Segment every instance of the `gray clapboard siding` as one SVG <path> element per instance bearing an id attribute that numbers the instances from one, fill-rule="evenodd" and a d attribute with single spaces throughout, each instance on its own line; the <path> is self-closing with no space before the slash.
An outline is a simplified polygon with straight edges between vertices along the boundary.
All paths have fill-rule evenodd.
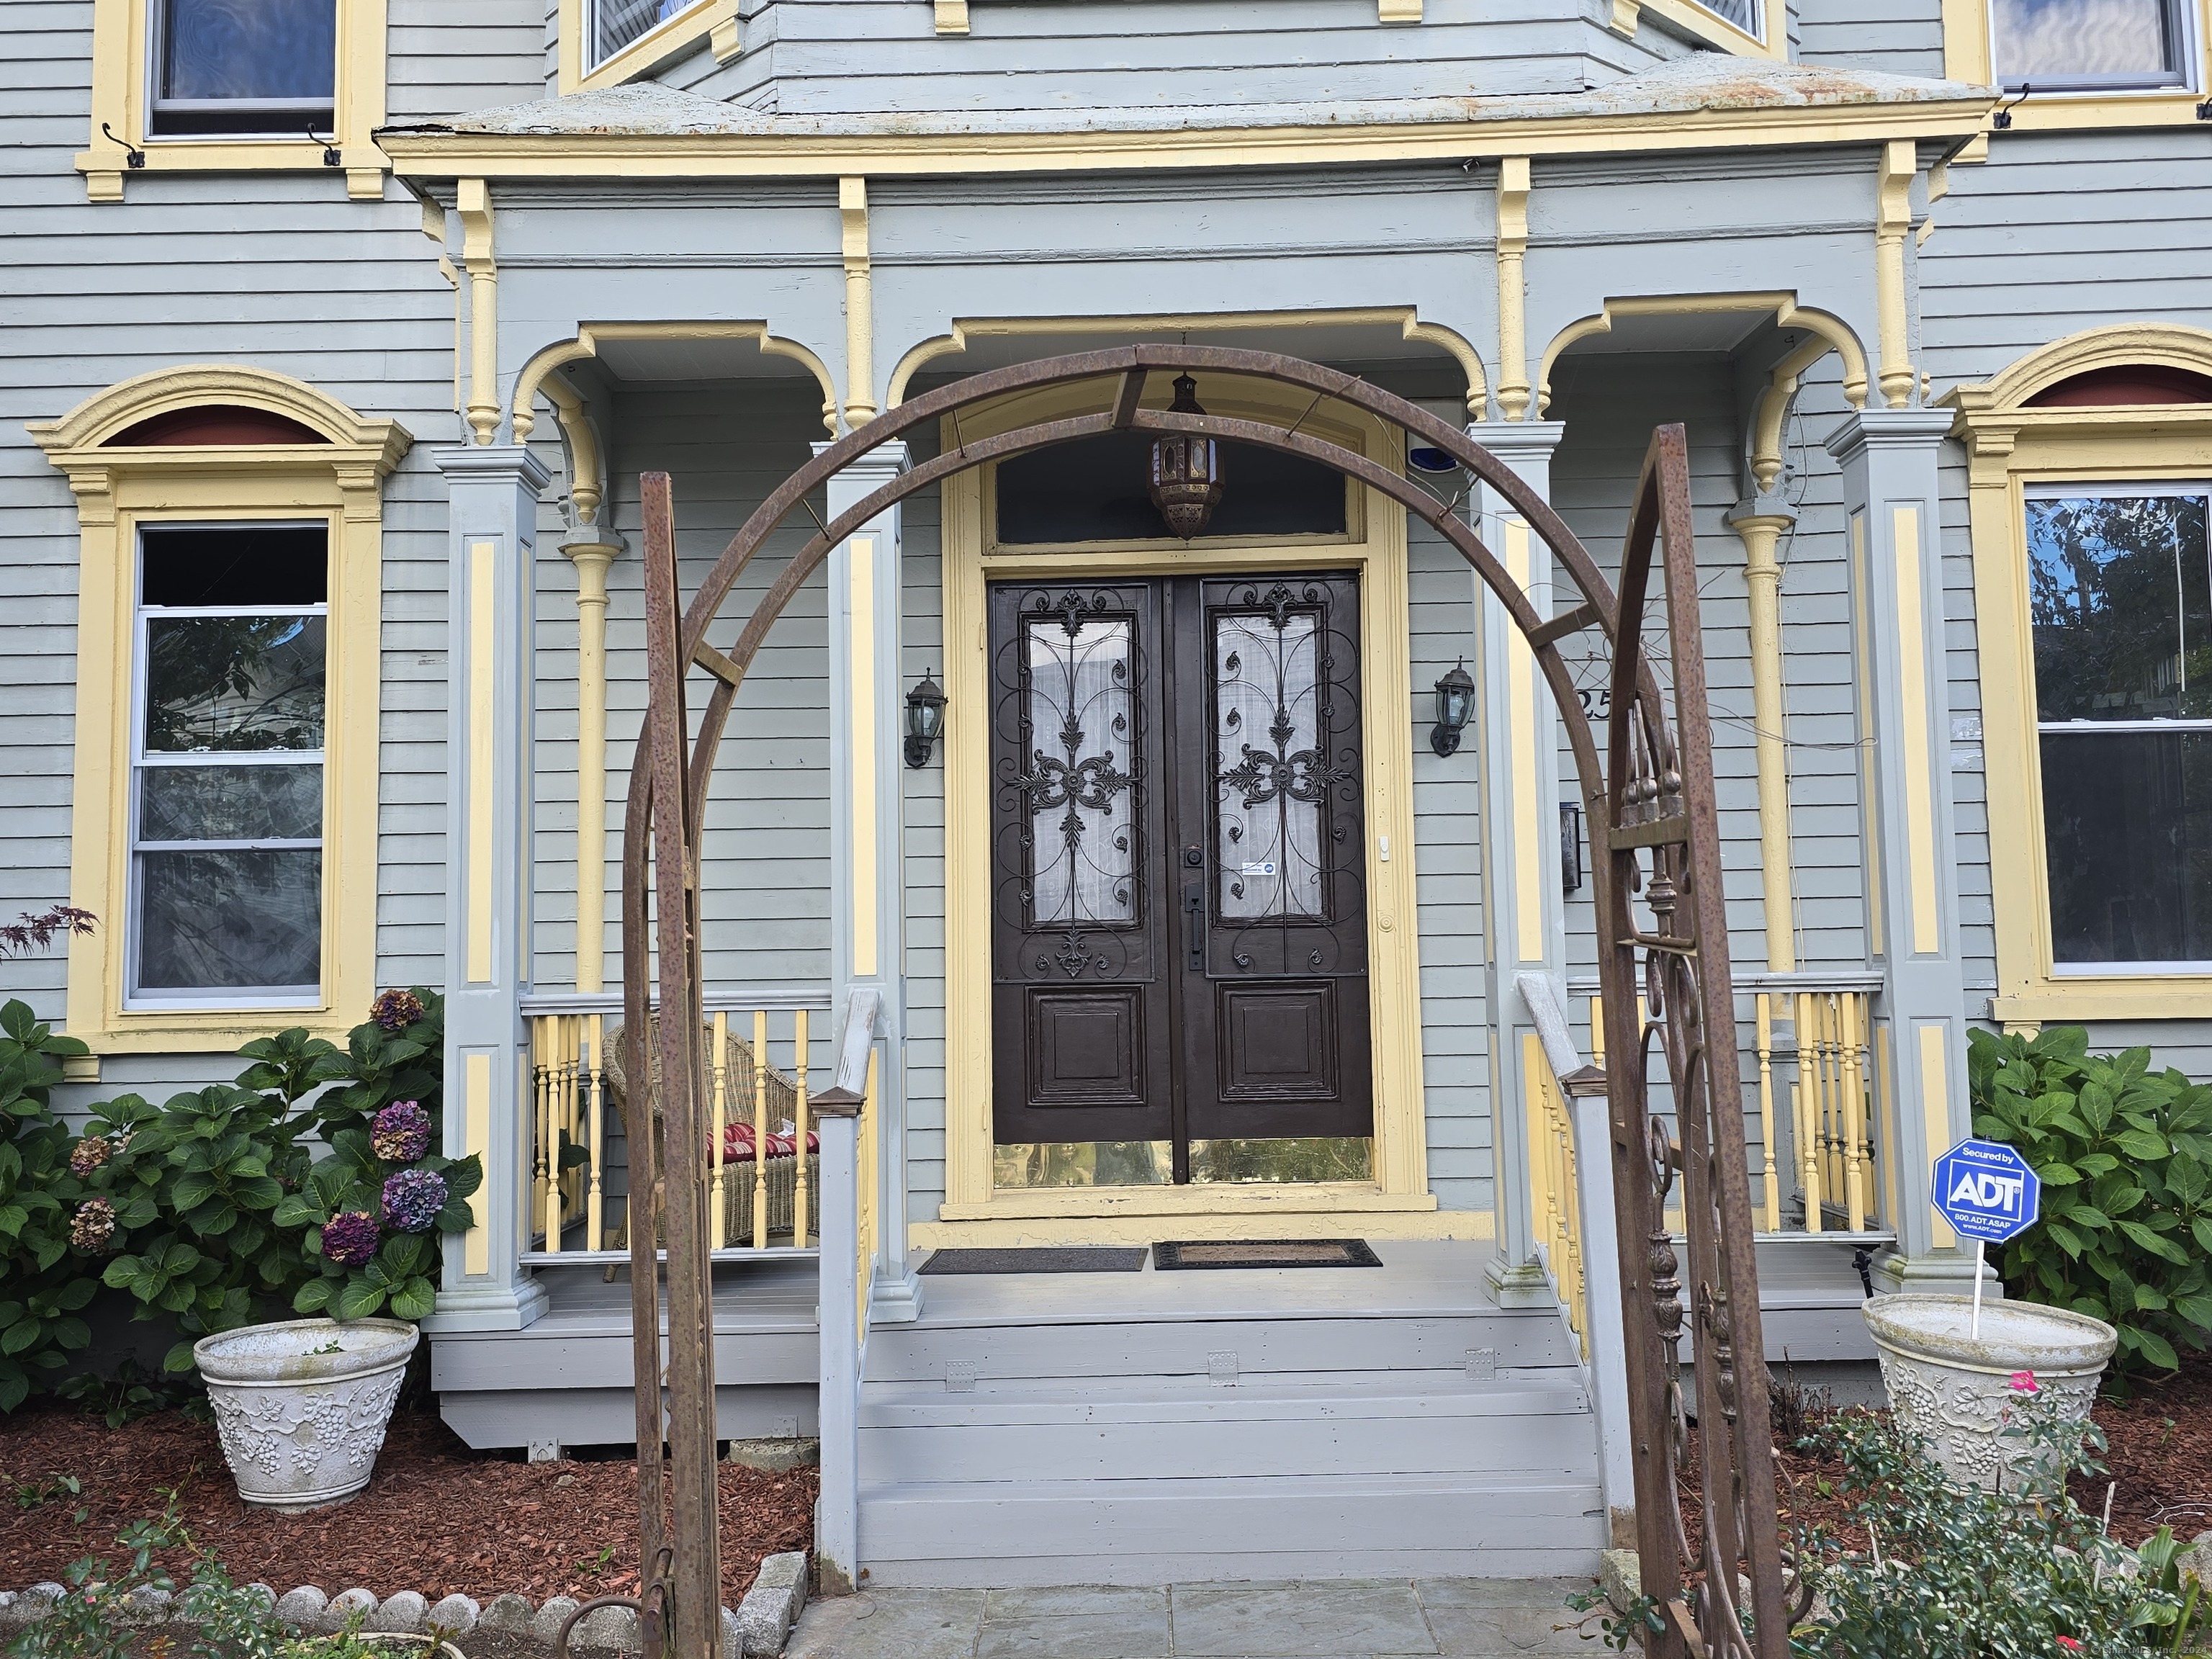
<path id="1" fill-rule="evenodd" d="M 909 1221 L 935 1220 L 945 1190 L 946 1002 L 945 985 L 944 748 L 941 743 L 927 767 L 901 769 L 903 809 L 906 907 L 904 1093 L 907 1121 L 906 1158 Z M 945 678 L 941 583 L 942 511 L 940 490 L 931 488 L 908 498 L 902 507 L 902 690 L 933 672 L 941 686 Z M 918 462 L 937 453 L 934 434 L 917 433 L 912 444 Z M 947 710 L 949 720 L 964 718 L 960 711 Z"/>
<path id="2" fill-rule="evenodd" d="M 1944 67 L 1942 21 L 1938 0 L 1804 0 L 1792 11 L 1798 62 L 1934 79 L 1943 79 Z"/>
<path id="3" fill-rule="evenodd" d="M 547 24 L 538 0 L 387 0 L 387 119 L 396 124 L 429 116 L 520 101 L 543 95 Z"/>
<path id="4" fill-rule="evenodd" d="M 1380 25 L 1368 0 L 1309 0 L 1289 9 L 1245 0 L 1198 9 L 1164 0 L 1113 0 L 1113 3 L 979 3 L 971 8 L 969 36 L 935 37 L 931 12 L 906 0 L 783 0 L 746 20 L 748 51 L 735 64 L 714 67 L 705 55 L 690 58 L 668 78 L 702 94 L 797 114 L 884 109 L 1000 110 L 1228 105 L 1578 90 L 1690 49 L 1662 28 L 1644 27 L 1631 43 L 1569 0 L 1528 7 L 1504 0 L 1431 0 L 1419 31 Z"/>

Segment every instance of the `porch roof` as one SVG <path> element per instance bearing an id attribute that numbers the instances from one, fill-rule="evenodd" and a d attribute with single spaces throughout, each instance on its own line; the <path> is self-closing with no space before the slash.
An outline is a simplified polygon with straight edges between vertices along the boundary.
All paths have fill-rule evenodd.
<path id="1" fill-rule="evenodd" d="M 721 154 L 778 157 L 781 170 L 833 172 L 866 160 L 882 170 L 902 171 L 891 157 L 909 150 L 935 172 L 958 155 L 977 170 L 1018 166 L 1141 165 L 1130 153 L 1210 135 L 1240 146 L 1214 160 L 1291 161 L 1307 158 L 1285 147 L 1328 151 L 1310 159 L 1360 160 L 1363 147 L 1395 157 L 1561 152 L 1620 145 L 1623 123 L 1650 131 L 1652 149 L 1959 135 L 1977 131 L 1996 96 L 1993 88 L 1868 71 L 1697 53 L 1634 76 L 1577 92 L 1376 100 L 1058 110 L 773 114 L 647 81 L 379 130 L 378 138 L 405 174 L 455 177 L 455 163 L 559 152 L 562 168 L 516 167 L 507 171 L 591 171 L 574 165 L 597 155 L 640 156 L 665 148 L 702 161 Z M 1007 144 L 1021 137 L 1036 141 L 1033 149 Z"/>

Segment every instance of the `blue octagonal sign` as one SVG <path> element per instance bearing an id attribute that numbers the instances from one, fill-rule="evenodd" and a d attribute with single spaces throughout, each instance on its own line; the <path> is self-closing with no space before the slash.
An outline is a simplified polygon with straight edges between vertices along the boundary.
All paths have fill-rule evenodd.
<path id="1" fill-rule="evenodd" d="M 1933 1197 L 1935 1206 L 1963 1237 L 1990 1244 L 2007 1242 L 2034 1223 L 2039 1212 L 2039 1179 L 2015 1148 L 1999 1143 L 1968 1138 L 1940 1157 L 1934 1165 Z"/>

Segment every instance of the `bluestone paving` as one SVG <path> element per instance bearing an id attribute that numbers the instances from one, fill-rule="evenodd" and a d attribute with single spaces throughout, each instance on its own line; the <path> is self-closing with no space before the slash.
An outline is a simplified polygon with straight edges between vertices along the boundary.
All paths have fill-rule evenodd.
<path id="1" fill-rule="evenodd" d="M 1565 1597 L 1584 1587 L 1582 1580 L 1424 1579 L 1212 1583 L 1161 1587 L 1068 1586 L 992 1589 L 884 1589 L 809 1606 L 787 1650 L 790 1659 L 1516 1659 L 1603 1652 L 1576 1630 Z"/>

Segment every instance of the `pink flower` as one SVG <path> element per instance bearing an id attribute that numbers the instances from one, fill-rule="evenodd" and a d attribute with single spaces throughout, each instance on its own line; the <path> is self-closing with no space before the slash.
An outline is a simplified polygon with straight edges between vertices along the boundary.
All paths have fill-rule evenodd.
<path id="1" fill-rule="evenodd" d="M 2008 1385 L 2012 1391 L 2023 1395 L 2033 1395 L 2039 1392 L 2039 1387 L 2033 1370 L 2023 1370 L 2011 1374 Z M 2063 1643 L 2070 1638 L 2060 1638 Z M 2078 1647 L 2078 1642 L 2071 1644 Z"/>
<path id="2" fill-rule="evenodd" d="M 2069 1650 L 2080 1650 L 2083 1645 L 2078 1639 L 2064 1635 L 2058 1635 L 2056 1639 L 2061 1647 Z M 2029 1373 L 2021 1373 L 2025 1376 Z"/>

